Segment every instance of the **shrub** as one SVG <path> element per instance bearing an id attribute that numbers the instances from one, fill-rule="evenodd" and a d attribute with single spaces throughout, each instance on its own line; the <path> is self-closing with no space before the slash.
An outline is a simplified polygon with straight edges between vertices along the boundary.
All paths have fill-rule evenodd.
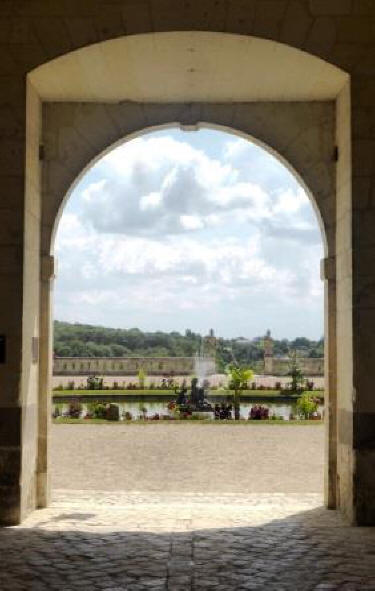
<path id="1" fill-rule="evenodd" d="M 68 390 L 73 390 L 75 389 L 75 385 L 74 381 L 69 381 L 67 387 Z"/>
<path id="2" fill-rule="evenodd" d="M 62 384 L 60 382 L 60 384 L 54 387 L 53 388 L 54 391 L 60 391 L 64 390 L 64 388 Z"/>
<path id="3" fill-rule="evenodd" d="M 108 420 L 113 421 L 119 421 L 120 418 L 119 407 L 118 405 L 110 403 L 110 404 L 106 406 L 105 418 Z"/>
<path id="4" fill-rule="evenodd" d="M 106 405 L 102 403 L 97 401 L 95 402 L 94 402 L 89 405 L 90 411 L 91 411 L 94 418 L 101 419 L 105 419 L 106 417 Z"/>
<path id="5" fill-rule="evenodd" d="M 71 418 L 80 418 L 80 417 L 82 410 L 82 404 L 77 400 L 72 400 L 69 402 L 67 414 Z"/>
<path id="6" fill-rule="evenodd" d="M 318 404 L 317 400 L 310 395 L 305 393 L 297 400 L 296 407 L 297 412 L 298 416 L 306 420 L 310 419 L 313 414 L 317 412 Z"/>
<path id="7" fill-rule="evenodd" d="M 87 384 L 86 388 L 89 390 L 102 390 L 103 388 L 103 378 L 101 378 L 94 376 L 91 376 L 87 377 Z"/>
<path id="8" fill-rule="evenodd" d="M 56 418 L 60 416 L 61 414 L 60 409 L 58 405 L 55 405 L 52 415 L 53 418 Z"/>
<path id="9" fill-rule="evenodd" d="M 281 390 L 281 381 L 280 383 L 279 381 L 275 383 L 275 390 Z"/>
<path id="10" fill-rule="evenodd" d="M 123 417 L 126 419 L 124 420 L 131 421 L 133 418 L 132 413 L 128 411 L 126 411 L 123 415 Z"/>
<path id="11" fill-rule="evenodd" d="M 249 412 L 248 419 L 251 420 L 267 420 L 269 417 L 269 408 L 261 405 L 254 405 Z"/>
<path id="12" fill-rule="evenodd" d="M 148 410 L 142 403 L 140 403 L 139 408 L 140 412 L 144 415 L 146 415 Z"/>

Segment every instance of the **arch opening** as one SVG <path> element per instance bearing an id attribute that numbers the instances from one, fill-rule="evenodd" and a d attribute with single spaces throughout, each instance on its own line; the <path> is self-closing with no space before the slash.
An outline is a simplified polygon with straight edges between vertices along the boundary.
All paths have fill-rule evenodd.
<path id="1" fill-rule="evenodd" d="M 146 191 L 145 195 L 155 195 L 156 191 L 155 192 L 156 187 L 147 187 L 148 192 Z M 232 143 L 238 142 L 236 143 L 246 143 L 241 139 L 239 139 L 232 135 L 231 134 L 230 138 Z M 121 230 L 123 223 L 123 218 L 122 218 L 120 213 L 118 213 L 116 217 L 120 217 L 120 230 L 117 227 L 116 230 L 118 233 Z M 196 228 L 190 226 L 190 227 L 184 229 L 190 231 L 194 231 L 192 230 L 198 231 L 199 229 L 198 227 L 194 227 Z M 150 136 L 151 135 L 146 133 L 146 135 L 142 134 L 142 138 L 144 138 L 147 142 L 147 140 Z M 176 151 L 176 146 L 172 146 L 171 148 L 170 146 L 170 154 Z M 114 375 L 112 371 L 109 374 L 109 380 L 114 380 L 113 375 Z M 239 180 L 236 186 L 235 184 L 235 190 L 236 188 L 238 192 L 240 188 L 241 188 L 238 183 L 240 182 Z M 105 199 L 110 195 L 111 191 L 109 189 L 106 194 L 107 196 Z M 74 363 L 78 363 L 76 361 L 70 360 L 69 361 L 70 364 Z M 152 153 L 156 154 L 158 153 L 158 149 L 154 148 L 155 151 Z M 123 156 L 124 159 L 127 160 L 131 157 L 128 156 Z M 231 171 L 227 171 L 227 174 L 230 178 L 231 174 Z M 99 189 L 99 193 L 95 193 L 97 197 L 103 188 Z M 111 156 L 110 155 L 111 151 L 107 151 L 107 155 Z M 195 219 L 196 220 L 192 220 L 197 224 L 199 220 Z M 220 171 L 215 169 L 217 174 L 220 174 Z M 163 132 L 158 134 L 162 136 L 166 131 Z M 210 215 L 211 212 L 207 212 L 207 216 L 206 217 Z M 100 182 L 100 180 L 96 179 L 96 183 Z M 77 182 L 74 186 L 74 188 L 77 188 Z M 174 220 L 173 225 L 177 224 L 176 223 L 176 220 Z M 232 188 L 233 183 L 228 185 Z M 218 208 L 218 203 L 216 203 L 215 207 Z M 123 140 L 119 141 L 124 145 Z M 119 363 L 119 359 L 118 361 L 117 359 L 115 363 Z M 234 159 L 236 156 L 235 151 L 234 153 Z M 148 154 L 149 161 L 150 159 L 150 154 Z M 190 187 L 190 191 L 194 189 Z M 264 219 L 266 219 L 268 215 L 266 215 Z M 210 130 L 209 133 L 212 133 L 212 130 Z M 197 213 L 198 210 L 197 210 L 193 213 Z M 118 376 L 115 376 L 117 381 Z M 228 165 L 228 161 L 227 160 L 226 165 Z M 134 225 L 134 220 L 132 221 L 133 225 Z M 72 187 L 71 192 L 74 190 Z M 83 180 L 81 175 L 81 181 Z M 91 210 L 92 213 L 95 210 Z M 112 154 L 113 152 L 113 147 L 112 149 Z M 102 201 L 102 205 L 103 203 L 105 201 Z M 101 158 L 99 157 L 98 161 Z M 246 188 L 249 190 L 249 187 Z M 100 216 L 103 217 L 103 214 Z M 77 253 L 74 255 L 77 256 Z M 158 135 L 157 133 L 154 135 Z M 190 137 L 193 135 L 192 133 Z M 247 144 L 250 142 L 246 142 Z M 190 222 L 192 221 L 190 218 Z M 94 255 L 95 259 L 96 255 Z M 213 159 L 215 160 L 214 156 Z M 144 174 L 147 174 L 147 170 L 146 173 Z M 143 190 L 145 191 L 144 187 Z M 100 156 L 103 157 L 103 155 Z M 260 207 L 259 204 L 258 207 Z M 189 217 L 192 218 L 192 216 Z M 116 248 L 113 249 L 116 250 Z M 152 133 L 151 136 L 153 135 Z M 237 156 L 238 158 L 238 153 Z M 233 177 L 233 172 L 232 175 Z M 258 196 L 259 198 L 259 193 Z M 111 208 L 114 209 L 116 208 Z M 113 219 L 112 222 L 113 224 Z M 128 230 L 129 232 L 129 227 Z M 71 380 L 71 375 L 70 378 Z"/>
<path id="2" fill-rule="evenodd" d="M 41 335 L 41 359 L 39 375 L 40 408 L 45 409 L 50 372 L 47 352 L 50 347 L 50 278 L 52 273 L 51 240 L 63 197 L 68 194 L 82 170 L 109 146 L 134 133 L 176 121 L 185 128 L 198 126 L 199 121 L 236 130 L 271 148 L 291 166 L 315 200 L 325 247 L 325 292 L 326 334 L 330 351 L 325 372 L 330 393 L 327 431 L 326 460 L 326 504 L 335 507 L 336 467 L 336 406 L 335 275 L 334 266 L 335 240 L 335 170 L 332 156 L 335 142 L 335 100 L 349 80 L 346 73 L 318 58 L 274 41 L 216 33 L 195 32 L 191 33 L 176 32 L 134 36 L 101 43 L 78 50 L 42 66 L 29 74 L 29 92 L 35 96 L 35 111 L 39 108 L 37 100 L 43 101 L 43 140 L 44 147 L 41 244 L 42 287 L 40 299 Z M 46 504 L 46 481 L 48 457 L 48 441 L 44 410 L 40 419 L 40 489 L 38 493 L 41 506 Z M 147 76 L 140 80 L 138 73 L 147 72 L 147 61 L 150 57 L 150 47 L 157 59 L 153 61 L 158 82 Z M 213 49 L 222 43 L 228 61 L 213 59 Z M 108 74 L 112 79 L 113 94 L 108 96 Z M 160 58 L 168 54 L 175 55 L 171 62 Z M 280 72 L 288 72 L 288 77 L 280 81 Z M 126 80 L 123 75 L 125 63 L 129 75 Z M 258 64 L 265 66 L 260 74 L 257 69 Z M 243 78 L 245 82 L 238 87 L 237 82 Z M 306 72 L 314 74 L 307 80 Z M 233 93 L 233 88 L 239 88 L 239 93 Z"/>
<path id="3" fill-rule="evenodd" d="M 291 162 L 273 147 L 260 139 L 250 134 L 231 127 L 215 123 L 200 121 L 193 125 L 187 125 L 177 122 L 171 122 L 144 128 L 119 139 L 111 145 L 105 147 L 88 162 L 84 166 L 76 178 L 72 179 L 70 185 L 67 189 L 66 193 L 62 196 L 53 225 L 51 235 L 50 253 L 53 254 L 57 228 L 66 205 L 79 184 L 92 167 L 96 165 L 99 161 L 118 147 L 137 138 L 145 136 L 157 131 L 179 129 L 184 131 L 193 133 L 197 131 L 206 129 L 224 133 L 235 137 L 244 139 L 252 144 L 261 148 L 272 156 L 286 168 L 302 188 L 309 200 L 313 208 L 320 231 L 320 235 L 323 245 L 323 256 L 328 257 L 328 245 L 325 226 L 325 222 L 322 216 L 322 212 L 315 198 L 312 190 L 307 184 L 303 177 L 291 163 Z"/>

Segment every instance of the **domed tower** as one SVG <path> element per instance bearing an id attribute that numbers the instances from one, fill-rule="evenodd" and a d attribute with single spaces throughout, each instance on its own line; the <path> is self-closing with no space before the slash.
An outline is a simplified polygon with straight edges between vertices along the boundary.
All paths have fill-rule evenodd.
<path id="1" fill-rule="evenodd" d="M 209 334 L 203 338 L 203 345 L 202 349 L 203 357 L 210 360 L 212 363 L 212 367 L 210 367 L 210 373 L 216 373 L 216 338 L 213 329 L 210 329 Z"/>

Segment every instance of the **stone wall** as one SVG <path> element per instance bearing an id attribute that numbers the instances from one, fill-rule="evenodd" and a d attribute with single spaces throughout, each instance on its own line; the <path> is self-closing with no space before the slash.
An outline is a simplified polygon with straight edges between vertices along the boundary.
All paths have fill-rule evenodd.
<path id="1" fill-rule="evenodd" d="M 97 358 L 61 358 L 55 357 L 53 365 L 53 375 L 113 375 L 118 376 L 125 375 L 138 375 L 139 370 L 145 371 L 147 375 L 158 376 L 187 375 L 193 375 L 195 372 L 195 357 L 158 357 L 154 358 L 146 357 Z M 216 373 L 215 360 L 212 358 L 205 358 L 205 366 L 208 375 Z"/>
<path id="2" fill-rule="evenodd" d="M 46 395 L 49 371 L 50 331 L 50 240 L 55 217 L 66 192 L 80 173 L 104 149 L 128 134 L 163 123 L 178 122 L 187 125 L 206 120 L 251 134 L 272 147 L 295 169 L 310 189 L 324 222 L 328 246 L 324 268 L 326 315 L 327 444 L 328 488 L 332 493 L 328 506 L 336 506 L 335 485 L 339 492 L 337 503 L 353 523 L 375 524 L 375 393 L 375 309 L 375 195 L 375 2 L 368 0 L 205 0 L 199 2 L 180 0 L 49 0 L 5 0 L 0 3 L 1 60 L 0 65 L 0 173 L 2 192 L 0 203 L 0 273 L 1 279 L 0 334 L 6 336 L 7 358 L 0 368 L 0 520 L 5 523 L 17 523 L 35 503 L 35 467 L 47 479 L 48 419 Z M 285 105 L 276 105 L 272 120 L 256 116 L 258 96 L 251 109 L 248 105 L 235 105 L 231 91 L 247 74 L 246 67 L 234 81 L 230 76 L 242 54 L 228 56 L 228 60 L 205 59 L 186 44 L 183 70 L 192 99 L 186 107 L 135 105 L 124 96 L 113 100 L 111 115 L 104 106 L 78 107 L 83 97 L 68 95 L 61 75 L 61 110 L 66 100 L 78 102 L 61 127 L 62 119 L 55 124 L 59 139 L 52 138 L 51 145 L 58 157 L 50 154 L 44 181 L 44 216 L 47 224 L 41 223 L 39 180 L 44 166 L 40 138 L 42 123 L 38 104 L 44 97 L 26 100 L 27 75 L 35 68 L 59 56 L 100 42 L 141 34 L 153 36 L 164 31 L 214 31 L 251 40 L 260 38 L 274 42 L 270 55 L 277 65 L 281 47 L 287 48 L 293 66 L 279 68 L 279 76 L 267 76 L 275 85 L 288 86 L 295 77 L 301 54 L 319 57 L 351 76 L 326 108 L 330 108 L 334 119 L 328 135 L 321 134 L 318 127 L 308 130 L 308 108 L 304 112 L 303 101 L 310 100 L 313 88 L 301 100 L 302 121 Z M 226 67 L 219 81 L 229 89 L 224 106 L 202 105 L 199 118 L 195 115 L 194 99 L 205 81 L 211 81 L 210 72 L 202 74 L 203 67 Z M 70 133 L 75 143 L 75 153 L 60 151 Z M 311 144 L 322 146 L 321 159 L 311 158 Z M 142 87 L 143 71 L 133 72 L 134 87 Z M 31 353 L 40 337 L 40 364 Z M 58 176 L 57 192 L 47 181 Z M 45 504 L 47 497 L 39 491 L 37 503 Z M 162 54 L 159 61 L 164 65 L 167 54 Z M 39 446 L 36 450 L 36 435 L 39 431 Z M 35 403 L 39 379 L 39 401 Z M 100 73 L 87 72 L 97 79 Z M 111 71 L 111 61 L 103 74 Z"/>
<path id="3" fill-rule="evenodd" d="M 298 366 L 305 376 L 324 376 L 324 358 L 310 358 L 298 357 L 297 362 Z M 267 357 L 265 360 L 265 374 L 268 375 L 283 376 L 287 375 L 290 369 L 290 359 L 288 358 Z"/>

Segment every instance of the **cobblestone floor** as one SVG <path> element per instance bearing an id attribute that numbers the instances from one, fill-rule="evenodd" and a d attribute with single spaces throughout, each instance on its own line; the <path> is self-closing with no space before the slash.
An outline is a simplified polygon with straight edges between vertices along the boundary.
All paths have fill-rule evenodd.
<path id="1" fill-rule="evenodd" d="M 52 508 L 35 512 L 20 527 L 0 529 L 1 591 L 94 590 L 119 591 L 170 591 L 206 590 L 225 591 L 248 590 L 294 591 L 375 590 L 375 530 L 368 528 L 347 528 L 335 512 L 323 510 L 319 494 L 195 494 L 151 493 L 56 490 Z"/>
<path id="2" fill-rule="evenodd" d="M 375 529 L 347 528 L 335 512 L 323 510 L 322 503 L 323 427 L 190 425 L 91 425 L 59 425 L 52 428 L 53 504 L 49 509 L 36 511 L 20 527 L 0 529 L 0 591 L 200 591 L 235 591 L 239 590 L 292 591 L 375 590 Z"/>

